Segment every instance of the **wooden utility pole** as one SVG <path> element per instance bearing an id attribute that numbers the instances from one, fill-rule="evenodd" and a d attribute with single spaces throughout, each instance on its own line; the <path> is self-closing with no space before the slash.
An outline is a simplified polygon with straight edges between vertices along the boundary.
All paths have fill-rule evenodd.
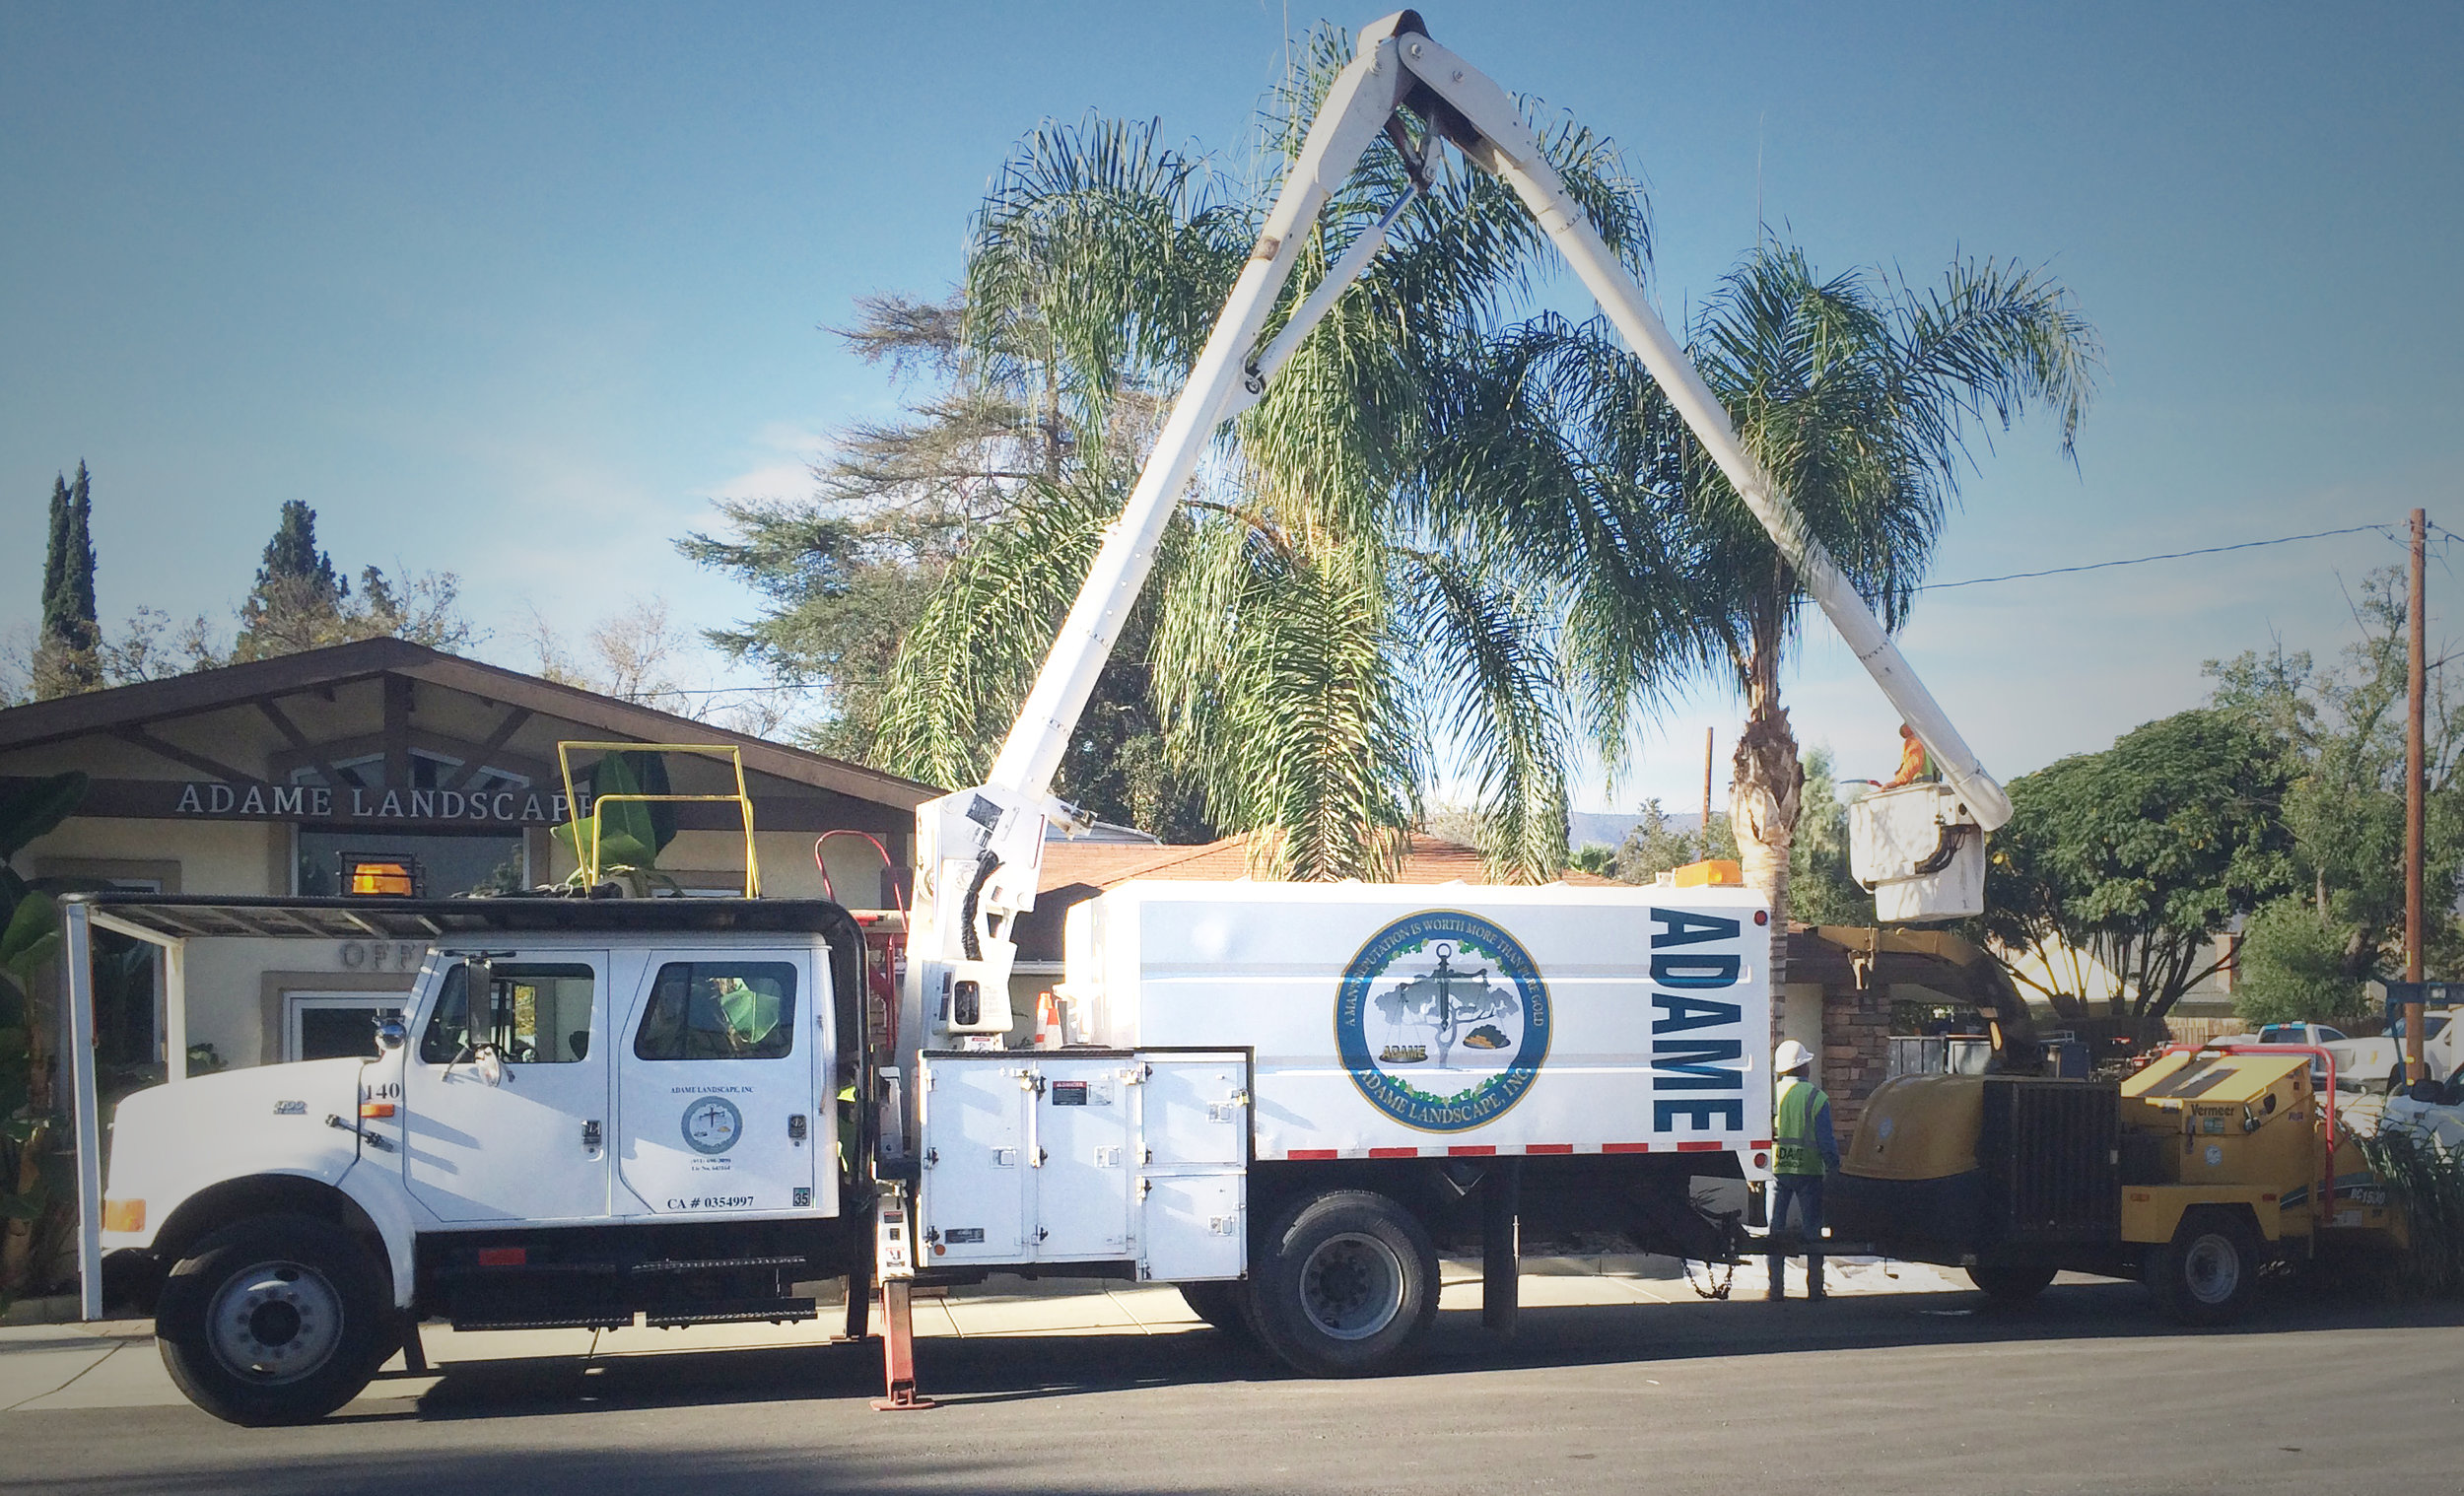
<path id="1" fill-rule="evenodd" d="M 2424 1007 L 2420 984 L 2424 981 L 2425 907 L 2424 903 L 2426 711 L 2426 513 L 2418 508 L 2411 513 L 2408 614 L 2408 696 L 2406 747 L 2405 959 L 2408 995 L 2404 1017 L 2407 1084 L 2420 1082 L 2426 1075 L 2423 1051 Z"/>
<path id="2" fill-rule="evenodd" d="M 1714 845 L 1712 836 L 1713 771 L 1716 728 L 1706 726 L 1705 766 L 1701 830 L 1703 858 L 1711 858 Z"/>

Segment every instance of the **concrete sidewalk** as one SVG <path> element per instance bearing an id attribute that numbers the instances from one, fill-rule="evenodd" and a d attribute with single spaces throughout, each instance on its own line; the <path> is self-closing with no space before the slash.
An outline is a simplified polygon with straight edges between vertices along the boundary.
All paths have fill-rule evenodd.
<path id="1" fill-rule="evenodd" d="M 147 1321 L 0 1326 L 0 1413 L 184 1404 L 163 1367 Z M 1171 1286 L 1102 1281 L 998 1279 L 916 1301 L 916 1328 L 920 1336 L 1144 1335 L 1177 1334 L 1205 1328 Z M 684 1327 L 456 1332 L 439 1324 L 422 1327 L 422 1341 L 432 1368 L 542 1357 L 592 1360 L 741 1348 L 828 1344 L 843 1326 L 843 1308 L 833 1302 L 810 1321 Z M 1528 1307 L 1624 1306 L 1691 1301 L 1697 1295 L 1672 1258 L 1528 1258 L 1523 1264 L 1520 1299 Z M 1965 1275 L 1922 1265 L 1833 1258 L 1826 1281 L 1835 1295 L 1967 1290 Z M 1445 1262 L 1442 1309 L 1476 1310 L 1479 1303 L 1478 1263 L 1469 1258 Z M 436 1386 L 440 1375 L 411 1376 L 396 1357 L 368 1394 L 390 1399 L 420 1397 Z M 1759 1260 L 1737 1267 L 1730 1293 L 1738 1300 L 1760 1298 L 1767 1280 Z M 1791 1266 L 1792 1291 L 1803 1293 L 1801 1263 Z M 1693 1280 L 1708 1287 L 1714 1280 L 1698 1265 Z"/>

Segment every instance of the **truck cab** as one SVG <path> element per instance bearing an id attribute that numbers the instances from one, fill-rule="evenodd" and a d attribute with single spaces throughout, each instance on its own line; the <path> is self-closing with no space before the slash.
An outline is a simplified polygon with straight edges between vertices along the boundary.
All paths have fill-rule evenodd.
<path id="1" fill-rule="evenodd" d="M 119 1107 L 105 1202 L 103 1247 L 124 1278 L 156 1283 L 159 1337 L 175 1380 L 201 1405 L 240 1422 L 316 1417 L 354 1395 L 420 1319 L 446 1318 L 458 1328 L 668 1325 L 810 1317 L 827 1281 L 867 1271 L 873 1241 L 862 1172 L 864 1010 L 855 999 L 861 938 L 847 912 L 817 901 L 454 901 L 401 1016 L 371 1035 L 370 1056 L 228 1071 L 135 1094 Z"/>

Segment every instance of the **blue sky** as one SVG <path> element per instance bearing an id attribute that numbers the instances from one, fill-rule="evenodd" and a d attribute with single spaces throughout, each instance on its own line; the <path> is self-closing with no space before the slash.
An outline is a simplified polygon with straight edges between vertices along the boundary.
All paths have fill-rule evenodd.
<path id="1" fill-rule="evenodd" d="M 226 611 L 244 590 L 282 500 L 308 499 L 338 564 L 459 572 L 493 656 L 518 666 L 532 607 L 573 632 L 651 592 L 696 627 L 744 615 L 751 598 L 671 553 L 716 495 L 793 496 L 834 427 L 893 410 L 896 394 L 822 332 L 867 291 L 936 292 L 956 275 L 967 214 L 1011 142 L 1046 117 L 1146 116 L 1239 164 L 1258 97 L 1281 69 L 1285 33 L 1325 14 L 1281 3 L 981 6 L 134 6 L 14 0 L 0 20 L 0 628 L 34 618 L 42 505 L 55 470 L 94 465 L 103 613 Z M 2464 530 L 2457 242 L 2464 242 L 2464 13 L 2447 6 L 1458 5 L 1424 8 L 1432 32 L 1501 81 L 1616 137 L 1650 187 L 1659 239 L 1654 293 L 1676 312 L 1754 242 L 1756 211 L 1828 269 L 1875 263 L 1930 278 L 1955 249 L 2052 264 L 2103 334 L 2110 369 L 2070 468 L 2048 425 L 2023 425 L 1980 454 L 1934 573 L 1950 580 L 2401 518 L 2416 504 Z M 1908 654 L 1997 772 L 2013 776 L 2197 700 L 2201 660 L 2279 639 L 2329 653 L 2350 635 L 2345 589 L 2400 552 L 2371 535 L 1927 596 L 1903 639 Z M 1892 716 L 1816 622 L 1788 689 L 1800 734 L 1868 774 L 1893 762 Z M 1708 688 L 1636 736 L 1634 768 L 1614 787 L 1593 775 L 1584 808 L 1698 797 L 1703 724 L 1730 731 L 1734 703 Z"/>

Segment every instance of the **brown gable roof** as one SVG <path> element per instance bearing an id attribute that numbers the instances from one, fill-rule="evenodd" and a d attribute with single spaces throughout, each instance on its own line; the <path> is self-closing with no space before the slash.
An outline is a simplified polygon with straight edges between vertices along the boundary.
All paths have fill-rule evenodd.
<path id="1" fill-rule="evenodd" d="M 606 696 L 394 639 L 374 639 L 0 710 L 0 751 L 33 746 L 282 697 L 386 674 L 395 674 L 589 726 L 615 737 L 644 741 L 719 742 L 742 748 L 746 769 L 881 804 L 911 809 L 942 792 L 927 784 Z"/>

